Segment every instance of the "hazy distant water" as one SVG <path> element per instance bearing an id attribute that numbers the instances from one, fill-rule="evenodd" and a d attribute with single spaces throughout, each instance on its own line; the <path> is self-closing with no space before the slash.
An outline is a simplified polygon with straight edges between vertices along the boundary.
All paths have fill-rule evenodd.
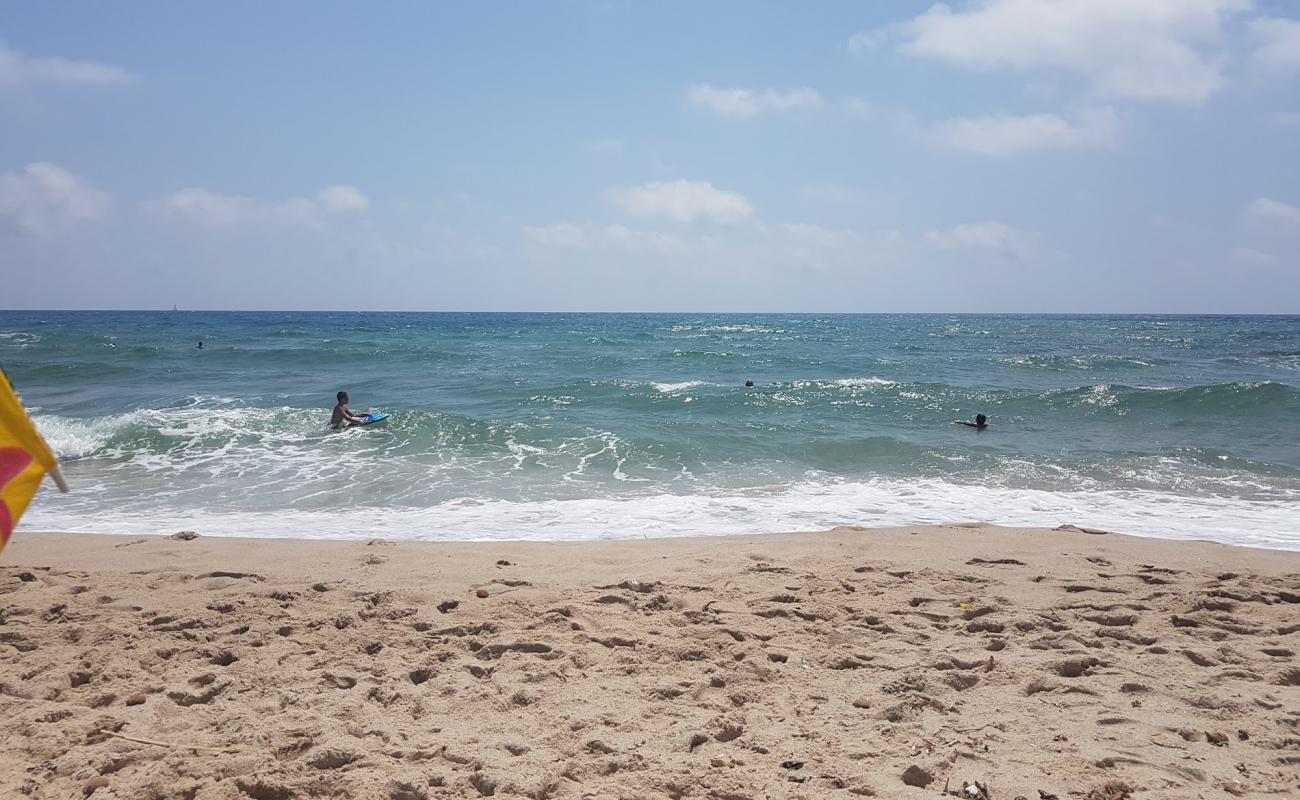
<path id="1" fill-rule="evenodd" d="M 0 312 L 0 360 L 64 464 L 72 495 L 43 491 L 23 522 L 24 529 L 168 532 L 183 528 L 213 534 L 419 538 L 573 538 L 765 531 L 968 520 L 1047 525 L 1070 522 L 1154 535 L 1206 538 L 1300 549 L 1300 317 L 922 316 Z M 335 390 L 349 390 L 354 408 L 392 411 L 387 427 L 330 432 L 324 428 Z M 950 422 L 988 413 L 992 429 L 981 435 Z"/>

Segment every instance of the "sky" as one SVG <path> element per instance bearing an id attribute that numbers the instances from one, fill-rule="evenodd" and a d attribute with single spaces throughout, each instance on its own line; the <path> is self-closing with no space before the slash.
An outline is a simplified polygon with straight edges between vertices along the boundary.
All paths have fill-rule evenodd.
<path id="1" fill-rule="evenodd" d="M 550 2 L 0 3 L 0 308 L 903 312 L 1300 313 L 1300 3 L 1278 0 L 984 0 L 949 3 L 556 1 Z"/>

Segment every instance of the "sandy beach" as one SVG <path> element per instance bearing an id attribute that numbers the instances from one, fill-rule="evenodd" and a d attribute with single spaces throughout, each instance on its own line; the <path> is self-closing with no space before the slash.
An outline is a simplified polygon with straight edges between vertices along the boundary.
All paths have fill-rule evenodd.
<path id="1" fill-rule="evenodd" d="M 952 795 L 1009 800 L 1297 796 L 1300 776 L 1300 554 L 1064 530 L 943 527 L 573 544 L 328 542 L 19 533 L 0 559 L 0 791 L 4 798 L 422 798 L 919 798 Z"/>

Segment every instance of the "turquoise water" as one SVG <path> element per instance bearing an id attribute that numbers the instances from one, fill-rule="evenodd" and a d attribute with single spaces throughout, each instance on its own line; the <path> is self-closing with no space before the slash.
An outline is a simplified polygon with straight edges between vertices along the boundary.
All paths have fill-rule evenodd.
<path id="1" fill-rule="evenodd" d="M 973 520 L 1042 525 L 1070 522 L 1152 535 L 1202 538 L 1300 549 L 1300 317 L 665 315 L 93 312 L 0 312 L 0 361 L 64 464 L 73 493 L 41 492 L 21 527 L 39 529 L 303 536 L 419 538 L 582 538 L 720 533 Z M 381 426 L 335 433 L 325 427 L 336 390 L 349 390 L 353 408 L 393 412 Z M 951 422 L 989 414 L 992 428 L 981 434 Z"/>

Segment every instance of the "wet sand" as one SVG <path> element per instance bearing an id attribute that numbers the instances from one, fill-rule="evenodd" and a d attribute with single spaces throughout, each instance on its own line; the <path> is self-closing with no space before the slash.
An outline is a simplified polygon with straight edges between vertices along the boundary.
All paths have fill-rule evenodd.
<path id="1" fill-rule="evenodd" d="M 0 797 L 225 799 L 350 798 L 928 798 L 948 790 L 969 798 L 1067 799 L 1282 797 L 1300 793 L 1300 554 L 1062 530 L 944 527 L 572 544 L 326 542 L 19 533 L 0 558 Z"/>

